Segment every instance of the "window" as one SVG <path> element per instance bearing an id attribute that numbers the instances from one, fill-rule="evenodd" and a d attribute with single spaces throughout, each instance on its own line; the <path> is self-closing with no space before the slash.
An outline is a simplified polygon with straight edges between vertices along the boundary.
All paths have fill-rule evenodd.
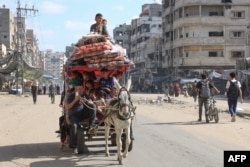
<path id="1" fill-rule="evenodd" d="M 153 28 L 157 26 L 158 25 L 153 24 L 152 26 L 151 24 L 151 28 Z"/>
<path id="2" fill-rule="evenodd" d="M 219 15 L 218 12 L 209 12 L 209 16 L 218 16 Z"/>
<path id="3" fill-rule="evenodd" d="M 237 38 L 241 38 L 244 37 L 244 32 L 242 31 L 236 31 L 231 33 L 231 37 Z"/>
<path id="4" fill-rule="evenodd" d="M 243 11 L 232 11 L 231 16 L 233 18 L 244 18 L 245 16 L 245 12 Z"/>
<path id="5" fill-rule="evenodd" d="M 217 57 L 217 52 L 209 52 L 209 57 Z"/>
<path id="6" fill-rule="evenodd" d="M 163 6 L 164 8 L 168 8 L 169 6 L 169 0 L 164 0 L 163 2 Z"/>
<path id="7" fill-rule="evenodd" d="M 119 40 L 117 41 L 119 45 L 123 45 L 123 41 L 121 40 Z"/>
<path id="8" fill-rule="evenodd" d="M 116 36 L 123 36 L 123 32 L 121 31 L 117 31 L 116 34 Z"/>
<path id="9" fill-rule="evenodd" d="M 231 53 L 232 57 L 237 58 L 243 58 L 245 54 L 245 52 L 243 51 L 232 51 Z"/>
<path id="10" fill-rule="evenodd" d="M 222 0 L 222 3 L 232 3 L 232 0 Z"/>
<path id="11" fill-rule="evenodd" d="M 212 36 L 223 36 L 223 32 L 209 32 L 209 36 L 211 37 Z"/>

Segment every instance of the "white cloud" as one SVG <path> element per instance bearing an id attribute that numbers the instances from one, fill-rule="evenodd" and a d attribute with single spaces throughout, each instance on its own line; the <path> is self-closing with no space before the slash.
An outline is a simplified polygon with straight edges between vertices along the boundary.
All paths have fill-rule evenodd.
<path id="1" fill-rule="evenodd" d="M 156 3 L 162 4 L 162 0 L 155 0 Z"/>
<path id="2" fill-rule="evenodd" d="M 122 5 L 117 5 L 113 7 L 115 10 L 120 11 L 124 11 L 124 6 Z"/>
<path id="3" fill-rule="evenodd" d="M 42 3 L 42 7 L 44 11 L 44 12 L 58 14 L 63 13 L 66 9 L 66 7 L 57 3 L 49 1 L 45 1 L 43 2 Z"/>
<path id="4" fill-rule="evenodd" d="M 85 23 L 82 21 L 75 21 L 67 20 L 64 25 L 66 29 L 71 30 L 89 30 L 91 23 Z"/>

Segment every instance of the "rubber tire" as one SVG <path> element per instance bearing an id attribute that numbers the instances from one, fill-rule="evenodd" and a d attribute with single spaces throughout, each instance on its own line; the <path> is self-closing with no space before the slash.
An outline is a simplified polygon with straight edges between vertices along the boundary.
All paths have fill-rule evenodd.
<path id="1" fill-rule="evenodd" d="M 215 108 L 214 111 L 214 119 L 217 124 L 219 121 L 219 112 L 217 108 Z"/>
<path id="2" fill-rule="evenodd" d="M 77 144 L 78 154 L 80 154 L 84 153 L 85 149 L 85 137 L 84 130 L 82 128 L 78 128 L 77 133 Z"/>
<path id="3" fill-rule="evenodd" d="M 111 146 L 117 146 L 116 139 L 116 134 L 114 132 L 111 136 L 110 141 L 111 139 Z"/>
<path id="4" fill-rule="evenodd" d="M 126 135 L 124 132 L 122 135 L 121 141 L 122 139 L 122 152 L 124 152 L 126 144 Z M 133 140 L 131 140 L 128 150 L 129 153 L 132 149 L 133 147 Z"/>
<path id="5" fill-rule="evenodd" d="M 209 120 L 212 121 L 213 119 L 212 110 L 211 112 L 212 108 L 209 108 L 208 115 Z"/>

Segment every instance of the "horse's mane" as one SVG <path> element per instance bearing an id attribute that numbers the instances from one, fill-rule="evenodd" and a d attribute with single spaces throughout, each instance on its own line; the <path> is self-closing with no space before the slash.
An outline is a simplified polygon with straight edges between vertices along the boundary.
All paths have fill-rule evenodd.
<path id="1" fill-rule="evenodd" d="M 114 105 L 120 101 L 117 99 L 113 99 L 108 103 L 113 106 Z"/>

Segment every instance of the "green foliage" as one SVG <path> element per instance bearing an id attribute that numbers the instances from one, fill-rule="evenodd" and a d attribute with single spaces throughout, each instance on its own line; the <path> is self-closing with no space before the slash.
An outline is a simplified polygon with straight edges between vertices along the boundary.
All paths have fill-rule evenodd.
<path id="1" fill-rule="evenodd" d="M 24 70 L 23 73 L 23 78 L 28 79 L 26 80 L 31 80 L 40 78 L 43 74 L 44 73 L 40 70 Z M 18 74 L 19 77 L 22 76 L 22 71 L 19 71 Z"/>

